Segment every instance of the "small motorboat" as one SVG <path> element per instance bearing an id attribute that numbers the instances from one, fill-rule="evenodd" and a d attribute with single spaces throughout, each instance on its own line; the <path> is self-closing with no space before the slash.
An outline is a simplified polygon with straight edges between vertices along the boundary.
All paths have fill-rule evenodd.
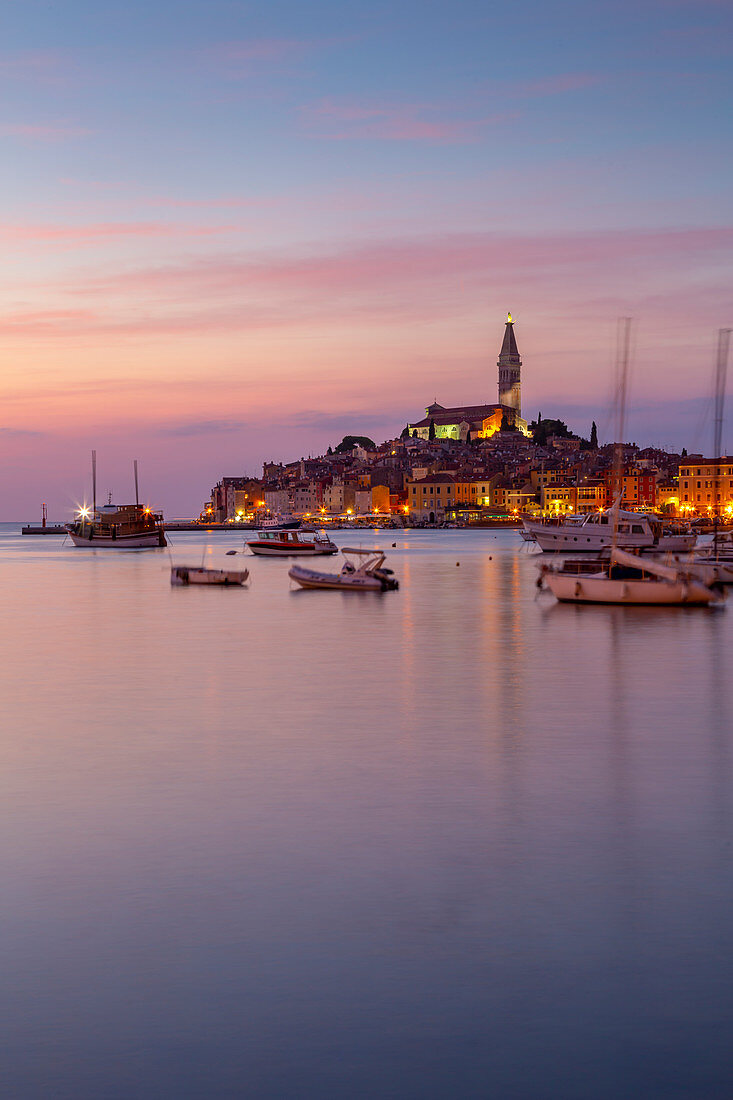
<path id="1" fill-rule="evenodd" d="M 363 549 L 345 548 L 341 551 L 346 559 L 339 574 L 325 573 L 295 565 L 289 570 L 289 577 L 304 589 L 330 589 L 357 592 L 381 592 L 398 589 L 399 584 L 391 569 L 384 567 L 385 552 L 375 549 Z"/>
<path id="2" fill-rule="evenodd" d="M 329 538 L 325 532 L 305 535 L 297 529 L 285 528 L 274 528 L 258 530 L 256 539 L 247 541 L 246 545 L 253 554 L 261 556 L 274 556 L 278 557 L 331 555 L 338 552 L 338 547 Z"/>
<path id="3" fill-rule="evenodd" d="M 194 566 L 171 566 L 171 586 L 194 585 L 243 586 L 249 578 L 249 570 L 227 570 Z"/>
<path id="4" fill-rule="evenodd" d="M 538 587 L 549 590 L 561 602 L 627 605 L 688 606 L 692 605 L 711 606 L 724 604 L 726 594 L 716 585 L 707 584 L 685 564 L 667 565 L 655 560 L 646 560 L 614 547 L 606 557 L 559 562 L 553 566 L 541 565 Z"/>

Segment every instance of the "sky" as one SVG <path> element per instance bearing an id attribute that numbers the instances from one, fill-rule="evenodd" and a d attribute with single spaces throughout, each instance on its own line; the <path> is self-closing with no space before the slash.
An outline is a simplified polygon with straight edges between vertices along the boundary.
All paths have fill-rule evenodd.
<path id="1" fill-rule="evenodd" d="M 319 454 L 349 433 L 390 439 L 435 399 L 446 405 L 496 401 L 497 358 L 509 309 L 523 363 L 523 416 L 558 416 L 583 435 L 596 419 L 601 442 L 612 439 L 615 336 L 619 316 L 633 316 L 633 360 L 626 436 L 642 444 L 710 451 L 712 379 L 718 328 L 733 325 L 732 101 L 733 7 L 731 0 L 573 0 L 351 1 L 127 0 L 5 0 L 0 18 L 0 364 L 0 518 L 32 519 L 46 500 L 51 518 L 66 519 L 90 488 L 90 449 L 97 449 L 100 490 L 131 500 L 133 459 L 139 460 L 143 496 L 170 517 L 196 515 L 221 475 L 260 474 L 262 461 Z"/>

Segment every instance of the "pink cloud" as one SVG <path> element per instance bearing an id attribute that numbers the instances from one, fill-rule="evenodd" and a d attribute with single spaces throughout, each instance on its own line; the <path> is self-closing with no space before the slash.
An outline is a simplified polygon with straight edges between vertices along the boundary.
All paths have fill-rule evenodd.
<path id="1" fill-rule="evenodd" d="M 33 141 L 59 141 L 89 136 L 93 131 L 79 126 L 60 123 L 62 124 L 0 124 L 0 137 L 14 137 L 23 138 Z"/>
<path id="2" fill-rule="evenodd" d="M 261 39 L 224 43 L 213 48 L 209 51 L 209 55 L 225 62 L 279 62 L 302 54 L 310 47 L 308 42 L 289 39 Z"/>
<path id="3" fill-rule="evenodd" d="M 541 80 L 515 86 L 515 91 L 519 94 L 525 96 L 544 96 L 560 94 L 587 88 L 600 83 L 601 79 L 598 75 L 586 73 L 567 73 L 557 75 Z"/>
<path id="4" fill-rule="evenodd" d="M 129 223 L 122 222 L 73 225 L 51 224 L 24 225 L 0 224 L 0 241 L 22 244 L 37 242 L 59 243 L 73 245 L 98 240 L 184 236 L 206 236 L 233 231 L 238 227 L 230 226 L 192 226 L 184 224 L 147 222 Z"/>
<path id="5" fill-rule="evenodd" d="M 407 324 L 424 328 L 439 324 L 457 324 L 487 301 L 494 302 L 499 313 L 509 308 L 543 316 L 573 316 L 574 340 L 591 325 L 625 312 L 639 312 L 674 323 L 678 318 L 704 316 L 709 324 L 725 323 L 717 315 L 724 310 L 733 227 L 715 229 L 609 232 L 545 235 L 471 234 L 355 245 L 335 251 L 278 257 L 217 256 L 71 281 L 57 287 L 53 304 L 0 318 L 0 330 L 6 335 L 64 336 L 72 330 L 84 338 L 102 334 L 153 337 L 275 331 L 285 329 L 319 331 L 323 337 L 366 326 L 386 332 Z M 47 286 L 37 290 L 46 301 L 55 291 Z M 68 303 L 82 300 L 83 311 L 68 310 Z"/>
<path id="6" fill-rule="evenodd" d="M 393 105 L 340 102 L 327 99 L 301 108 L 301 115 L 309 132 L 322 139 L 337 140 L 423 141 L 433 143 L 462 143 L 478 140 L 483 128 L 510 120 L 511 115 L 496 115 L 474 119 L 449 119 L 436 117 L 435 108 L 427 105 Z"/>
<path id="7" fill-rule="evenodd" d="M 23 51 L 12 54 L 8 53 L 0 55 L 0 78 L 27 78 L 36 82 L 51 83 L 55 84 L 67 78 L 71 67 L 69 59 L 57 51 L 52 51 L 34 50 L 36 51 Z"/>

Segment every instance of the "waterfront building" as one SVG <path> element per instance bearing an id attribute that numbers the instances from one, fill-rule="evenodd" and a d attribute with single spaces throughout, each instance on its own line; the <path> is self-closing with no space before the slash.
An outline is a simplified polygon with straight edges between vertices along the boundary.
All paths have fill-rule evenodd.
<path id="1" fill-rule="evenodd" d="M 540 508 L 543 514 L 571 513 L 576 514 L 594 512 L 602 510 L 606 507 L 606 486 L 603 480 L 577 484 L 561 484 L 543 485 L 540 489 Z"/>
<path id="2" fill-rule="evenodd" d="M 262 499 L 263 483 L 257 479 L 246 477 L 232 477 L 228 476 L 222 478 L 212 490 L 210 505 L 206 510 L 214 521 L 221 522 L 234 519 L 239 515 L 250 514 Z"/>
<path id="3" fill-rule="evenodd" d="M 679 467 L 679 508 L 682 513 L 694 511 L 716 514 L 723 512 L 733 512 L 733 457 L 723 457 L 718 460 L 710 459 L 696 459 L 683 461 Z"/>
<path id="4" fill-rule="evenodd" d="M 604 477 L 607 490 L 606 498 L 609 507 L 620 493 L 623 489 L 622 507 L 629 510 L 642 509 L 653 509 L 656 505 L 656 476 L 650 471 L 636 466 L 624 468 L 622 472 L 618 473 L 612 470 L 607 472 Z"/>

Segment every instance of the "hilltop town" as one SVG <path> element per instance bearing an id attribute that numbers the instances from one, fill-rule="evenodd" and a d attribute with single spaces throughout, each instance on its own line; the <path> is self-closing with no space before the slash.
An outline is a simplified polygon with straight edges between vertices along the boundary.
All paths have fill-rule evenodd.
<path id="1" fill-rule="evenodd" d="M 224 476 L 214 488 L 201 514 L 202 522 L 257 522 L 266 514 L 290 514 L 307 520 L 354 522 L 367 517 L 409 525 L 473 524 L 507 522 L 521 513 L 548 516 L 595 511 L 608 507 L 623 489 L 623 507 L 688 518 L 733 512 L 733 458 L 710 459 L 624 443 L 619 465 L 616 445 L 599 446 L 594 422 L 586 440 L 572 433 L 562 421 L 539 418 L 530 424 L 521 417 L 521 363 L 510 313 L 498 359 L 498 401 L 493 404 L 445 407 L 435 402 L 425 408 L 425 416 L 405 426 L 399 437 L 377 445 L 368 437 L 348 436 L 324 455 L 287 463 L 265 462 L 261 477 Z"/>

